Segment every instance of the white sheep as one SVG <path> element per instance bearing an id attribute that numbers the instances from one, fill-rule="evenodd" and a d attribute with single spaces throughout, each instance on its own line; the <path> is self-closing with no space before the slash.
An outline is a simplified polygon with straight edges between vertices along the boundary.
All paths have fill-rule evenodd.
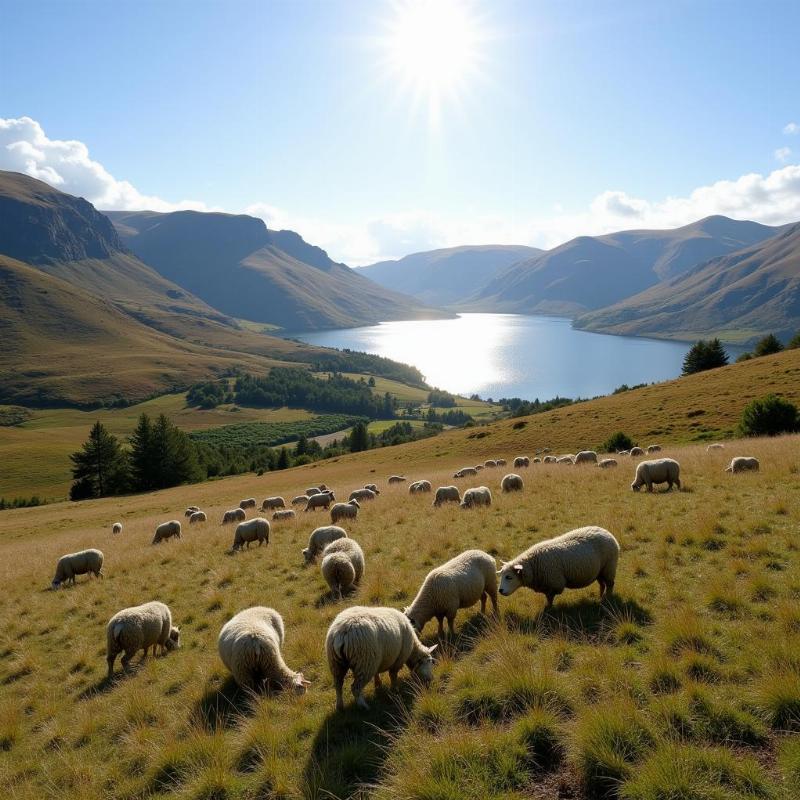
<path id="1" fill-rule="evenodd" d="M 291 520 L 296 519 L 296 513 L 293 509 L 276 510 L 272 515 L 272 521 L 280 521 Z"/>
<path id="2" fill-rule="evenodd" d="M 597 467 L 604 469 L 613 468 L 618 466 L 617 460 L 612 458 L 603 458 L 598 462 Z"/>
<path id="3" fill-rule="evenodd" d="M 617 450 L 617 455 L 622 456 L 630 456 L 630 450 L 619 450 L 618 452 Z"/>
<path id="4" fill-rule="evenodd" d="M 524 488 L 524 484 L 523 479 L 519 475 L 511 473 L 503 477 L 501 484 L 501 490 L 505 493 L 516 491 L 522 491 Z"/>
<path id="5" fill-rule="evenodd" d="M 283 497 L 276 496 L 264 499 L 261 505 L 261 511 L 277 509 L 285 509 L 285 503 Z"/>
<path id="6" fill-rule="evenodd" d="M 152 542 L 152 544 L 156 544 L 174 537 L 180 539 L 182 531 L 181 526 L 181 522 L 178 520 L 170 520 L 172 521 L 165 522 L 157 526 Z"/>
<path id="7" fill-rule="evenodd" d="M 290 670 L 283 660 L 281 649 L 285 636 L 284 623 L 279 613 L 271 608 L 256 606 L 240 611 L 222 627 L 218 640 L 218 652 L 223 663 L 231 673 L 236 683 L 243 689 L 256 692 L 276 686 L 284 689 L 291 688 L 295 694 L 304 694 L 310 682 L 304 678 L 303 673 Z"/>
<path id="8" fill-rule="evenodd" d="M 305 493 L 307 497 L 310 497 L 321 493 L 320 489 L 317 487 L 311 487 L 307 488 Z"/>
<path id="9" fill-rule="evenodd" d="M 394 484 L 404 482 L 407 480 L 405 476 L 393 475 L 388 478 L 388 484 Z"/>
<path id="10" fill-rule="evenodd" d="M 456 472 L 453 476 L 455 478 L 461 478 L 466 477 L 473 476 L 477 475 L 478 471 L 473 467 L 463 467 Z"/>
<path id="11" fill-rule="evenodd" d="M 338 503 L 334 504 L 330 511 L 331 517 L 331 521 L 334 525 L 341 519 L 356 519 L 360 508 L 360 505 L 357 500 L 351 500 L 346 503 Z"/>
<path id="12" fill-rule="evenodd" d="M 306 504 L 305 511 L 314 511 L 318 508 L 323 508 L 327 510 L 335 499 L 334 493 L 331 490 L 313 495 L 309 496 Z"/>
<path id="13" fill-rule="evenodd" d="M 348 499 L 351 500 L 364 501 L 368 501 L 376 499 L 376 493 L 370 489 L 366 488 L 358 489 L 351 492 Z"/>
<path id="14" fill-rule="evenodd" d="M 364 556 L 362 549 L 353 539 L 344 537 L 336 540 L 327 545 L 322 553 L 321 572 L 329 587 L 332 594 L 337 595 L 341 600 L 343 593 L 359 583 L 363 575 L 365 563 Z"/>
<path id="15" fill-rule="evenodd" d="M 406 616 L 397 609 L 389 608 L 354 606 L 340 612 L 333 621 L 327 633 L 325 647 L 329 667 L 332 674 L 336 693 L 336 710 L 344 709 L 342 693 L 344 681 L 348 671 L 352 670 L 354 676 L 352 690 L 357 706 L 368 709 L 363 693 L 364 689 L 372 679 L 379 686 L 381 673 L 388 671 L 393 689 L 397 686 L 398 671 L 406 665 L 412 673 L 424 683 L 430 683 L 433 676 L 433 652 L 437 646 L 427 647 L 422 644 Z"/>
<path id="16" fill-rule="evenodd" d="M 492 498 L 490 490 L 484 486 L 469 488 L 464 494 L 460 506 L 463 509 L 467 509 L 480 506 L 490 506 L 492 502 Z"/>
<path id="17" fill-rule="evenodd" d="M 308 499 L 308 495 L 300 495 L 293 497 L 290 504 L 294 506 L 301 505 L 305 506 Z"/>
<path id="18" fill-rule="evenodd" d="M 507 463 L 505 459 L 496 459 L 496 466 L 501 467 L 502 467 L 506 466 L 506 462 Z"/>
<path id="19" fill-rule="evenodd" d="M 557 459 L 556 457 L 551 455 L 548 455 L 543 458 L 543 463 L 547 463 L 549 464 L 556 463 Z"/>
<path id="20" fill-rule="evenodd" d="M 629 452 L 630 457 L 636 457 L 644 455 L 645 451 L 640 447 L 636 446 L 631 448 Z"/>
<path id="21" fill-rule="evenodd" d="M 536 464 L 542 463 L 542 461 L 541 457 L 537 457 L 539 456 L 533 458 L 531 463 Z"/>
<path id="22" fill-rule="evenodd" d="M 496 468 L 498 465 L 497 461 L 492 459 L 490 459 L 485 461 L 483 466 L 486 468 Z"/>
<path id="23" fill-rule="evenodd" d="M 269 544 L 270 528 L 270 524 L 268 520 L 264 518 L 255 518 L 238 524 L 235 532 L 234 541 L 232 547 L 233 552 L 241 550 L 245 545 L 249 550 L 249 543 L 258 541 L 260 548 L 262 544 Z"/>
<path id="24" fill-rule="evenodd" d="M 331 525 L 316 528 L 310 535 L 307 548 L 302 550 L 306 565 L 313 562 L 329 543 L 342 538 L 347 538 L 347 533 L 342 527 Z"/>
<path id="25" fill-rule="evenodd" d="M 122 531 L 123 527 L 121 522 L 115 522 L 112 526 L 112 534 L 118 534 L 122 533 Z"/>
<path id="26" fill-rule="evenodd" d="M 190 506 L 185 509 L 184 515 L 186 518 L 190 518 L 192 514 L 200 510 L 201 509 L 197 506 Z"/>
<path id="27" fill-rule="evenodd" d="M 429 493 L 432 491 L 432 487 L 430 481 L 426 480 L 419 480 L 414 482 L 409 485 L 409 493 L 412 494 L 425 493 Z"/>
<path id="28" fill-rule="evenodd" d="M 513 464 L 514 468 L 522 468 L 530 466 L 530 458 L 527 456 L 519 456 L 515 458 Z"/>
<path id="29" fill-rule="evenodd" d="M 663 449 L 662 448 L 661 446 L 657 444 L 652 444 L 648 446 L 646 450 L 647 454 L 651 454 L 654 453 L 659 452 Z"/>
<path id="30" fill-rule="evenodd" d="M 667 491 L 671 490 L 674 483 L 679 490 L 681 486 L 680 477 L 680 465 L 675 459 L 663 458 L 640 462 L 637 466 L 634 480 L 631 484 L 631 489 L 638 492 L 643 485 L 647 485 L 647 492 L 653 492 L 653 484 L 668 483 Z"/>
<path id="31" fill-rule="evenodd" d="M 223 525 L 242 521 L 246 519 L 246 513 L 243 509 L 238 508 L 234 509 L 230 509 L 224 513 L 222 521 Z"/>
<path id="32" fill-rule="evenodd" d="M 472 549 L 464 552 L 429 572 L 412 603 L 403 611 L 419 635 L 431 618 L 437 618 L 439 638 L 443 636 L 443 619 L 447 619 L 451 636 L 455 635 L 454 622 L 458 610 L 471 607 L 480 600 L 481 613 L 485 615 L 487 598 L 491 599 L 495 616 L 498 616 L 496 563 L 494 557 L 480 550 Z"/>
<path id="33" fill-rule="evenodd" d="M 572 465 L 576 462 L 574 460 L 576 455 L 572 454 L 566 454 L 556 458 L 556 463 L 564 465 Z"/>
<path id="34" fill-rule="evenodd" d="M 725 470 L 727 472 L 736 473 L 746 471 L 758 471 L 760 468 L 760 464 L 757 458 L 753 457 L 740 457 L 733 457 L 729 465 Z"/>
<path id="35" fill-rule="evenodd" d="M 589 450 L 585 450 L 577 453 L 574 457 L 573 462 L 577 465 L 590 463 L 595 465 L 598 461 L 597 452 Z"/>
<path id="36" fill-rule="evenodd" d="M 97 549 L 88 549 L 65 555 L 58 559 L 54 578 L 51 583 L 52 589 L 57 589 L 62 583 L 75 585 L 77 575 L 92 574 L 96 577 L 104 577 L 102 570 L 104 559 L 103 553 Z"/>
<path id="37" fill-rule="evenodd" d="M 478 464 L 474 466 L 474 468 L 476 471 L 476 472 L 480 471 L 484 469 L 484 465 L 482 464 Z"/>
<path id="38" fill-rule="evenodd" d="M 172 618 L 170 610 L 164 603 L 153 601 L 118 611 L 109 621 L 106 628 L 107 640 L 108 679 L 112 677 L 115 659 L 120 652 L 124 652 L 121 662 L 124 670 L 128 671 L 130 661 L 140 649 L 144 651 L 142 660 L 146 659 L 150 647 L 155 656 L 159 647 L 162 655 L 180 647 L 180 629 L 172 625 Z"/>
<path id="39" fill-rule="evenodd" d="M 255 498 L 248 498 L 240 501 L 239 506 L 240 509 L 255 508 L 257 503 Z"/>
<path id="40" fill-rule="evenodd" d="M 499 593 L 507 597 L 521 587 L 527 587 L 546 596 L 548 608 L 552 606 L 554 598 L 566 589 L 584 588 L 596 581 L 600 584 L 601 599 L 613 591 L 619 554 L 619 544 L 611 533 L 601 527 L 587 526 L 535 544 L 516 558 L 504 563 L 499 573 Z"/>
<path id="41" fill-rule="evenodd" d="M 724 449 L 725 445 L 721 443 L 712 443 L 707 446 L 706 451 L 709 452 L 718 451 Z"/>
<path id="42" fill-rule="evenodd" d="M 195 511 L 189 519 L 189 524 L 195 524 L 205 522 L 207 521 L 207 516 L 204 512 L 200 511 Z"/>
<path id="43" fill-rule="evenodd" d="M 433 507 L 438 507 L 447 502 L 461 503 L 461 498 L 459 490 L 456 486 L 450 486 L 446 486 L 438 487 L 435 494 L 435 498 L 433 502 Z"/>
<path id="44" fill-rule="evenodd" d="M 364 488 L 370 490 L 376 494 L 376 495 L 380 494 L 380 492 L 376 484 L 375 483 L 371 483 L 369 484 L 365 484 Z"/>

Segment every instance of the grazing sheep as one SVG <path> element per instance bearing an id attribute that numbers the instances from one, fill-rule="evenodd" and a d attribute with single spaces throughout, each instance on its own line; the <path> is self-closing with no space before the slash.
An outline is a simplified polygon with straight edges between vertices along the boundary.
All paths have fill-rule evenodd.
<path id="1" fill-rule="evenodd" d="M 354 676 L 352 690 L 357 706 L 367 709 L 368 705 L 363 695 L 364 688 L 372 679 L 378 687 L 381 673 L 389 671 L 392 688 L 396 688 L 398 671 L 405 664 L 413 674 L 426 684 L 433 680 L 433 652 L 437 646 L 427 647 L 422 644 L 406 616 L 397 609 L 389 608 L 354 606 L 340 612 L 333 621 L 327 633 L 325 646 L 329 668 L 332 674 L 336 693 L 336 710 L 344 710 L 342 693 L 344 680 L 348 671 L 352 670 Z"/>
<path id="2" fill-rule="evenodd" d="M 192 514 L 200 510 L 200 508 L 196 506 L 190 506 L 186 508 L 184 515 L 186 518 L 190 518 Z"/>
<path id="3" fill-rule="evenodd" d="M 260 511 L 263 511 L 277 509 L 285 509 L 285 503 L 283 497 L 276 496 L 266 498 L 262 503 Z"/>
<path id="4" fill-rule="evenodd" d="M 618 463 L 616 459 L 610 458 L 604 458 L 599 461 L 597 465 L 600 468 L 604 469 L 617 467 Z"/>
<path id="5" fill-rule="evenodd" d="M 406 476 L 393 475 L 388 478 L 388 484 L 394 484 L 404 482 L 406 481 Z"/>
<path id="6" fill-rule="evenodd" d="M 128 671 L 130 661 L 139 650 L 144 650 L 142 661 L 146 658 L 151 647 L 154 656 L 159 648 L 162 655 L 180 647 L 180 629 L 173 626 L 171 612 L 167 605 L 157 601 L 153 601 L 124 609 L 112 616 L 107 625 L 107 652 L 108 678 L 112 678 L 114 663 L 118 654 L 124 652 L 121 662 L 124 671 Z"/>
<path id="7" fill-rule="evenodd" d="M 302 550 L 306 565 L 312 563 L 328 544 L 338 539 L 347 538 L 347 533 L 343 528 L 336 526 L 330 525 L 316 528 L 311 534 L 309 538 L 308 547 Z"/>
<path id="8" fill-rule="evenodd" d="M 707 446 L 706 451 L 709 452 L 718 451 L 724 449 L 725 445 L 721 443 L 712 443 Z"/>
<path id="9" fill-rule="evenodd" d="M 654 453 L 659 452 L 663 449 L 662 448 L 659 444 L 653 444 L 648 446 L 646 450 L 647 454 L 651 454 Z"/>
<path id="10" fill-rule="evenodd" d="M 320 492 L 324 492 L 328 491 L 328 488 L 326 484 L 322 483 L 320 484 L 319 484 L 318 488 Z"/>
<path id="11" fill-rule="evenodd" d="M 282 510 L 275 511 L 272 515 L 272 521 L 279 521 L 296 519 L 296 514 L 294 510 L 290 509 Z"/>
<path id="12" fill-rule="evenodd" d="M 257 504 L 255 498 L 248 498 L 240 501 L 239 506 L 240 509 L 255 508 Z"/>
<path id="13" fill-rule="evenodd" d="M 376 494 L 376 495 L 380 494 L 380 492 L 376 484 L 375 483 L 365 484 L 364 488 L 370 490 Z"/>
<path id="14" fill-rule="evenodd" d="M 674 483 L 679 490 L 681 488 L 679 463 L 673 459 L 665 458 L 640 462 L 637 466 L 634 480 L 631 485 L 632 491 L 638 491 L 645 484 L 649 493 L 653 491 L 653 484 L 668 483 L 668 491 L 672 489 Z"/>
<path id="15" fill-rule="evenodd" d="M 284 689 L 291 688 L 295 694 L 304 694 L 310 682 L 304 678 L 303 673 L 290 670 L 284 662 L 281 651 L 285 636 L 283 618 L 274 609 L 261 606 L 255 606 L 239 612 L 222 627 L 218 639 L 218 652 L 223 663 L 231 673 L 237 685 L 246 690 L 257 692 L 276 686 Z"/>
<path id="16" fill-rule="evenodd" d="M 539 457 L 534 457 L 531 463 L 535 464 L 542 463 L 542 459 Z"/>
<path id="17" fill-rule="evenodd" d="M 77 576 L 88 573 L 98 577 L 103 577 L 102 568 L 104 560 L 104 554 L 99 549 L 88 549 L 63 556 L 58 560 L 54 578 L 51 583 L 52 589 L 57 589 L 62 583 L 75 585 Z"/>
<path id="18" fill-rule="evenodd" d="M 332 593 L 341 599 L 344 591 L 348 590 L 360 582 L 364 572 L 364 555 L 361 547 L 352 538 L 338 538 L 326 546 L 322 553 L 321 572 Z"/>
<path id="19" fill-rule="evenodd" d="M 329 509 L 332 502 L 336 500 L 333 492 L 326 491 L 313 495 L 309 496 L 306 504 L 305 511 L 314 511 L 319 508 Z"/>
<path id="20" fill-rule="evenodd" d="M 242 521 L 246 519 L 246 515 L 245 510 L 238 508 L 226 511 L 223 516 L 222 523 L 223 525 Z"/>
<path id="21" fill-rule="evenodd" d="M 530 466 L 530 458 L 527 456 L 519 456 L 515 458 L 513 464 L 514 468 L 521 468 Z"/>
<path id="22" fill-rule="evenodd" d="M 270 528 L 270 524 L 268 520 L 264 518 L 255 518 L 241 523 L 237 526 L 232 547 L 233 552 L 241 550 L 245 545 L 249 550 L 249 544 L 258 540 L 260 546 L 265 543 L 269 545 Z"/>
<path id="23" fill-rule="evenodd" d="M 121 522 L 115 522 L 112 526 L 112 534 L 120 534 L 122 531 L 123 527 Z"/>
<path id="24" fill-rule="evenodd" d="M 630 456 L 630 450 L 619 450 L 621 451 L 617 451 L 617 455 L 622 456 Z"/>
<path id="25" fill-rule="evenodd" d="M 487 598 L 491 599 L 495 616 L 498 616 L 496 563 L 494 557 L 480 550 L 472 549 L 464 552 L 429 572 L 411 605 L 403 610 L 415 631 L 420 634 L 429 620 L 435 617 L 438 622 L 438 636 L 443 637 L 443 619 L 447 619 L 451 636 L 455 635 L 454 622 L 458 610 L 470 607 L 480 600 L 481 604 L 481 613 L 485 615 Z"/>
<path id="26" fill-rule="evenodd" d="M 577 453 L 574 458 L 574 464 L 578 465 L 587 463 L 596 464 L 598 460 L 596 451 L 586 450 Z"/>
<path id="27" fill-rule="evenodd" d="M 732 459 L 729 465 L 725 470 L 727 472 L 736 473 L 746 471 L 758 471 L 760 468 L 760 464 L 757 458 L 753 457 L 743 457 L 739 456 Z"/>
<path id="28" fill-rule="evenodd" d="M 449 502 L 461 503 L 461 498 L 459 490 L 456 486 L 448 486 L 438 487 L 436 491 L 433 506 L 438 507 L 444 503 Z"/>
<path id="29" fill-rule="evenodd" d="M 430 481 L 426 480 L 418 480 L 409 485 L 409 493 L 412 494 L 425 493 L 429 493 L 432 491 L 432 487 Z"/>
<path id="30" fill-rule="evenodd" d="M 377 496 L 375 492 L 370 489 L 364 488 L 355 490 L 351 493 L 348 499 L 350 500 L 365 501 L 374 500 Z"/>
<path id="31" fill-rule="evenodd" d="M 477 471 L 480 471 L 484 469 L 484 466 L 481 464 L 477 464 L 479 465 L 475 465 L 474 469 Z"/>
<path id="32" fill-rule="evenodd" d="M 486 468 L 494 468 L 498 466 L 497 461 L 495 460 L 490 459 L 485 461 L 483 466 Z"/>
<path id="33" fill-rule="evenodd" d="M 316 495 L 321 493 L 320 489 L 316 487 L 310 487 L 308 488 L 307 488 L 305 493 L 309 497 Z"/>
<path id="34" fill-rule="evenodd" d="M 161 524 L 156 529 L 152 542 L 154 545 L 174 537 L 180 539 L 181 537 L 181 523 L 177 520 L 172 520 Z"/>
<path id="35" fill-rule="evenodd" d="M 341 519 L 356 519 L 357 517 L 360 506 L 357 500 L 351 500 L 346 503 L 336 503 L 331 509 L 331 521 L 334 525 Z"/>
<path id="36" fill-rule="evenodd" d="M 524 488 L 524 483 L 522 477 L 514 473 L 504 476 L 501 482 L 501 491 L 505 493 L 516 491 L 522 491 Z"/>
<path id="37" fill-rule="evenodd" d="M 629 452 L 630 457 L 634 457 L 641 456 L 645 454 L 644 450 L 640 447 L 632 447 Z"/>
<path id="38" fill-rule="evenodd" d="M 296 505 L 301 505 L 305 506 L 308 499 L 308 495 L 300 495 L 294 497 L 291 501 L 291 505 L 295 506 Z"/>
<path id="39" fill-rule="evenodd" d="M 497 467 L 502 467 L 506 466 L 506 459 L 496 459 L 495 462 Z"/>
<path id="40" fill-rule="evenodd" d="M 556 457 L 551 455 L 548 455 L 543 458 L 543 463 L 556 463 L 557 459 Z"/>
<path id="41" fill-rule="evenodd" d="M 575 456 L 572 454 L 569 454 L 557 457 L 555 463 L 565 465 L 573 465 Z"/>
<path id="42" fill-rule="evenodd" d="M 600 584 L 601 599 L 613 591 L 619 552 L 619 545 L 613 535 L 605 529 L 595 526 L 587 526 L 535 544 L 514 559 L 504 562 L 499 574 L 499 592 L 504 596 L 508 596 L 523 586 L 546 595 L 548 608 L 552 606 L 554 598 L 566 589 L 584 588 L 596 581 Z"/>
<path id="43" fill-rule="evenodd" d="M 480 506 L 490 506 L 492 502 L 492 498 L 490 490 L 483 486 L 468 489 L 464 494 L 460 506 L 463 509 L 467 509 Z"/>
<path id="44" fill-rule="evenodd" d="M 193 513 L 189 519 L 189 524 L 194 524 L 208 521 L 207 520 L 207 516 L 203 511 L 198 511 Z"/>

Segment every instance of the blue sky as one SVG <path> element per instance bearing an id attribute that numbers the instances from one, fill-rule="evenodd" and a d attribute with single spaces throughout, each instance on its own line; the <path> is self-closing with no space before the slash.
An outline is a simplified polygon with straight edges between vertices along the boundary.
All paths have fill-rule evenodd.
<path id="1" fill-rule="evenodd" d="M 575 235 L 619 228 L 681 224 L 708 212 L 778 222 L 800 219 L 800 127 L 800 52 L 800 2 L 640 1 L 634 2 L 455 0 L 480 35 L 478 69 L 465 70 L 456 98 L 443 102 L 436 126 L 402 86 L 403 75 L 386 68 L 386 29 L 407 3 L 373 0 L 256 2 L 63 0 L 0 0 L 0 119 L 0 168 L 21 168 L 101 204 L 128 207 L 187 205 L 261 214 L 271 225 L 292 227 L 354 264 L 442 245 L 499 241 L 551 245 Z M 53 141 L 83 142 L 89 181 Z M 37 127 L 8 123 L 27 116 Z"/>

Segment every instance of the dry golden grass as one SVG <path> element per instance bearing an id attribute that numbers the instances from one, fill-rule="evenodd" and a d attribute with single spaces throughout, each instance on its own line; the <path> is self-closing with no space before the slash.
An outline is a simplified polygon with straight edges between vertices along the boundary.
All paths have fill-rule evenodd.
<path id="1" fill-rule="evenodd" d="M 243 476 L 141 496 L 47 506 L 0 513 L 0 575 L 6 592 L 0 616 L 0 784 L 10 797 L 177 798 L 530 798 L 611 796 L 619 788 L 629 798 L 790 798 L 798 773 L 796 740 L 800 726 L 800 594 L 798 437 L 730 443 L 723 454 L 707 454 L 703 445 L 666 447 L 682 464 L 684 492 L 632 494 L 633 461 L 615 470 L 536 465 L 525 471 L 525 492 L 503 497 L 497 489 L 504 470 L 483 471 L 477 481 L 493 488 L 496 503 L 488 510 L 431 509 L 431 496 L 408 496 L 407 486 L 385 487 L 392 472 L 449 485 L 454 468 L 492 456 L 512 457 L 535 446 L 536 417 L 509 444 L 503 431 L 475 441 L 462 431 L 425 443 L 360 454 L 261 477 Z M 442 647 L 433 686 L 420 692 L 406 679 L 399 695 L 368 689 L 371 711 L 334 713 L 334 694 L 323 652 L 324 633 L 335 614 L 349 603 L 406 605 L 431 567 L 472 546 L 508 558 L 535 542 L 587 523 L 611 529 L 623 545 L 615 599 L 600 607 L 596 587 L 565 593 L 545 615 L 543 598 L 523 589 L 501 603 L 502 622 L 486 621 L 473 608 L 458 613 L 456 641 Z M 222 512 L 247 496 L 292 495 L 323 481 L 342 495 L 373 480 L 385 490 L 348 529 L 367 554 L 366 577 L 354 597 L 331 604 L 318 567 L 303 568 L 301 551 L 312 528 L 329 520 L 323 511 L 273 526 L 271 545 L 227 556 L 234 530 L 218 525 Z M 215 652 L 218 630 L 232 614 L 255 603 L 277 607 L 286 621 L 285 660 L 314 682 L 307 696 L 244 697 L 233 688 Z M 140 665 L 132 675 L 105 682 L 105 622 L 120 608 L 154 598 L 169 603 L 183 636 L 183 649 Z M 91 546 L 104 550 L 106 577 L 56 592 L 47 590 L 58 555 Z M 181 516 L 189 503 L 208 511 L 209 524 L 184 529 L 183 540 L 150 546 L 156 523 Z M 731 476 L 722 467 L 736 453 L 759 457 L 761 472 Z M 692 782 L 685 794 L 667 795 L 664 784 L 674 780 L 677 763 Z M 562 448 L 572 450 L 603 437 L 601 429 Z M 111 536 L 110 525 L 120 519 L 123 535 Z M 433 642 L 433 623 L 423 637 Z"/>

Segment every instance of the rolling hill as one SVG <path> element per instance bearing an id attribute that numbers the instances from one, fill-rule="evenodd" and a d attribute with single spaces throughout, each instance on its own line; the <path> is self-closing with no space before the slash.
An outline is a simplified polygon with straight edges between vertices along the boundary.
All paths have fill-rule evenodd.
<path id="1" fill-rule="evenodd" d="M 408 293 L 422 302 L 438 306 L 445 306 L 465 300 L 473 294 L 476 288 L 484 285 L 496 274 L 516 262 L 538 256 L 542 251 L 533 247 L 505 245 L 483 245 L 454 247 L 412 254 L 398 260 L 383 261 L 357 269 L 362 274 L 389 289 Z"/>
<path id="2" fill-rule="evenodd" d="M 786 339 L 800 330 L 800 223 L 763 242 L 709 261 L 623 301 L 578 318 L 574 325 L 583 329 L 617 334 L 664 337 L 688 340 L 714 334 L 727 341 L 749 342 L 771 331 Z"/>
<path id="3" fill-rule="evenodd" d="M 272 324 L 291 331 L 360 326 L 390 320 L 448 316 L 408 296 L 387 290 L 343 264 L 335 262 L 322 250 L 309 244 L 293 231 L 269 232 L 262 220 L 244 215 L 184 211 L 162 214 L 151 212 L 112 212 L 107 212 L 125 243 L 136 255 L 166 278 L 232 317 Z"/>
<path id="4" fill-rule="evenodd" d="M 712 216 L 683 227 L 671 230 L 643 230 L 625 231 L 598 237 L 582 236 L 541 254 L 512 265 L 497 275 L 461 305 L 463 309 L 520 313 L 539 313 L 572 316 L 615 303 L 685 271 L 710 258 L 727 254 L 774 236 L 779 229 L 748 221 L 739 221 L 720 216 Z"/>

